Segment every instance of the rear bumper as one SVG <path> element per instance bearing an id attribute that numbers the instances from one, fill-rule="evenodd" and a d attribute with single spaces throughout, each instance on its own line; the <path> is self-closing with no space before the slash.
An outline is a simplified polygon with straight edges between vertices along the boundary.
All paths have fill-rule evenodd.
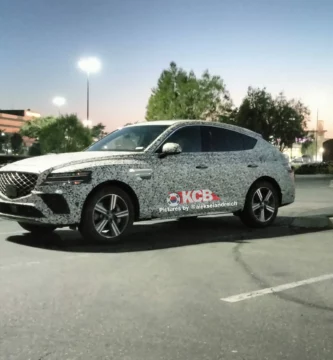
<path id="1" fill-rule="evenodd" d="M 281 202 L 280 207 L 286 206 L 290 204 L 294 203 L 296 194 L 294 181 L 293 183 L 292 181 L 289 186 L 283 189 L 281 189 L 281 193 L 282 197 L 281 198 Z"/>

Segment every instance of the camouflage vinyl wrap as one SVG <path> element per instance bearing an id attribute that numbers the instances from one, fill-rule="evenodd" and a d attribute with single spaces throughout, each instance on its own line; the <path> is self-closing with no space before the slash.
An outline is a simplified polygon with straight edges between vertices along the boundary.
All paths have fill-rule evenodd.
<path id="1" fill-rule="evenodd" d="M 33 206 L 45 216 L 41 218 L 28 218 L 0 213 L 0 217 L 20 221 L 27 221 L 64 226 L 79 223 L 86 199 L 97 186 L 113 182 L 132 189 L 139 205 L 138 219 L 167 218 L 215 213 L 229 213 L 242 209 L 250 186 L 259 178 L 273 179 L 279 186 L 282 196 L 281 205 L 292 203 L 295 198 L 294 185 L 285 165 L 286 161 L 280 152 L 266 142 L 257 134 L 244 129 L 225 124 L 209 123 L 201 121 L 175 121 L 143 152 L 111 152 L 107 151 L 54 154 L 26 159 L 5 166 L 0 169 L 0 175 L 4 172 L 21 172 L 38 174 L 37 186 L 29 195 L 16 199 L 9 199 L 0 191 L 0 204 Z M 217 126 L 237 131 L 256 138 L 257 144 L 253 150 L 221 153 L 182 153 L 161 158 L 155 153 L 161 144 L 167 142 L 167 138 L 180 127 L 188 125 Z M 92 178 L 90 183 L 78 185 L 43 185 L 44 181 L 50 173 L 68 173 L 81 170 L 92 172 Z M 40 194 L 55 194 L 60 192 L 68 204 L 71 213 L 58 215 L 53 213 L 41 198 Z M 258 167 L 250 168 L 248 164 L 256 164 Z M 202 165 L 207 167 L 202 170 Z"/>

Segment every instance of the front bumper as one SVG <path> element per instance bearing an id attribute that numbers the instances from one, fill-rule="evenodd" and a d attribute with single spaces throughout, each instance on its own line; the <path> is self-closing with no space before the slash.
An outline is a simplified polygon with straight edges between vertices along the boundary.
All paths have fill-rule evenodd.
<path id="1" fill-rule="evenodd" d="M 64 226 L 77 224 L 80 222 L 82 209 L 85 198 L 85 190 L 90 191 L 83 185 L 78 186 L 73 186 L 65 187 L 60 189 L 56 186 L 49 186 L 44 189 L 35 190 L 29 195 L 22 198 L 14 199 L 9 199 L 0 193 L 0 217 L 5 219 L 17 221 L 56 225 L 59 226 Z"/>

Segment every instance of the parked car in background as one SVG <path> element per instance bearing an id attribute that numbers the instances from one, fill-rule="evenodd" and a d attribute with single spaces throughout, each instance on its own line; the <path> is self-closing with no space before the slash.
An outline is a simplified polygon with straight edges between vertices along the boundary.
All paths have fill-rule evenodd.
<path id="1" fill-rule="evenodd" d="M 313 162 L 313 160 L 311 156 L 307 155 L 304 155 L 302 156 L 304 163 L 309 163 Z"/>
<path id="2" fill-rule="evenodd" d="M 273 146 L 267 142 L 258 134 L 242 128 L 225 124 L 200 121 L 178 121 L 174 120 L 142 123 L 127 126 L 113 132 L 84 151 L 76 153 L 45 155 L 12 163 L 0 169 L 0 217 L 16 221 L 25 229 L 34 233 L 46 233 L 60 227 L 78 228 L 87 240 L 117 242 L 128 232 L 135 221 L 159 218 L 163 219 L 192 217 L 220 213 L 234 213 L 248 226 L 256 228 L 265 227 L 273 223 L 280 207 L 294 202 L 295 196 L 293 173 L 286 158 Z"/>
<path id="3" fill-rule="evenodd" d="M 312 160 L 311 156 L 307 155 L 302 155 L 301 157 L 293 158 L 291 161 L 291 163 L 296 164 L 302 164 L 311 163 L 312 161 Z"/>

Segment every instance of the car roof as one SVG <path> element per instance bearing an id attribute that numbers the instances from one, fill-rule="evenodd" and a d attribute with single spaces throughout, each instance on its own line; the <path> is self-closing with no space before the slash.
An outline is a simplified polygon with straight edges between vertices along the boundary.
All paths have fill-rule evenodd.
<path id="1" fill-rule="evenodd" d="M 137 124 L 128 125 L 128 127 L 135 126 L 140 126 L 144 125 L 146 126 L 167 125 L 171 127 L 175 128 L 179 127 L 183 125 L 193 124 L 211 126 L 223 128 L 236 131 L 241 132 L 250 136 L 258 138 L 262 138 L 262 135 L 260 134 L 245 128 L 234 125 L 224 123 L 220 122 L 216 122 L 201 120 L 178 120 L 165 120 L 147 121 L 136 123 Z"/>
<path id="2" fill-rule="evenodd" d="M 158 125 L 172 125 L 175 123 L 183 122 L 185 120 L 158 120 L 156 121 L 144 121 L 132 124 L 127 126 L 127 127 L 138 126 L 147 125 L 151 126 Z"/>

